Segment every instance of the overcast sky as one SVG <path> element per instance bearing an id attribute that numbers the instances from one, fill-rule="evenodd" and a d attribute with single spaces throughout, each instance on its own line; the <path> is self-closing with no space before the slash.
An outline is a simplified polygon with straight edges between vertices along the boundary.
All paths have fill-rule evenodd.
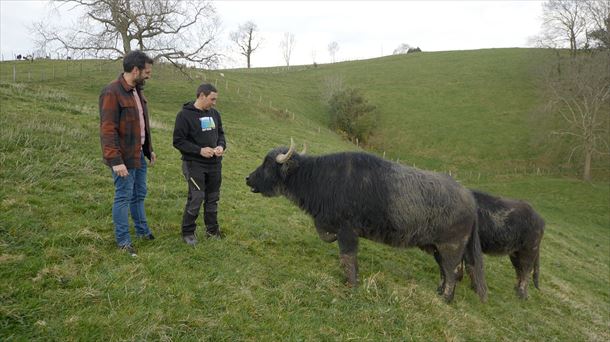
<path id="1" fill-rule="evenodd" d="M 436 51 L 512 47 L 528 47 L 528 39 L 540 32 L 542 1 L 516 1 L 216 1 L 215 6 L 222 23 L 221 41 L 230 48 L 229 33 L 246 21 L 252 21 L 258 26 L 263 42 L 260 48 L 252 56 L 252 67 L 285 65 L 279 45 L 286 31 L 295 35 L 295 43 L 291 65 L 331 62 L 327 44 L 335 40 L 339 45 L 336 61 L 371 58 L 392 54 L 393 50 L 403 43 L 420 48 L 424 51 Z M 13 59 L 15 55 L 30 53 L 35 50 L 33 38 L 28 29 L 32 22 L 48 17 L 50 9 L 48 1 L 0 0 L 1 28 L 0 46 L 3 60 Z M 233 60 L 225 60 L 223 67 L 245 67 L 245 58 L 233 53 Z M 72 23 L 76 18 L 75 12 L 54 14 L 54 19 Z"/>

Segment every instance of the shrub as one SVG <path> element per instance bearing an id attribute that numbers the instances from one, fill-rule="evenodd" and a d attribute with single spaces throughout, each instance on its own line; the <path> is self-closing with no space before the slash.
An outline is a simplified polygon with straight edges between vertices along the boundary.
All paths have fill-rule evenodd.
<path id="1" fill-rule="evenodd" d="M 359 89 L 347 88 L 336 92 L 331 97 L 329 101 L 330 111 L 330 123 L 331 129 L 344 133 L 351 139 L 355 138 L 365 144 L 375 128 L 375 122 L 373 114 L 375 107 L 369 103 Z"/>

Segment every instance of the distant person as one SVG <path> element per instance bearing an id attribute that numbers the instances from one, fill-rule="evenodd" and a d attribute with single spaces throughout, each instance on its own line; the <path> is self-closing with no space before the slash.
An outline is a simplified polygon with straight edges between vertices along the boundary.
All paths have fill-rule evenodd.
<path id="1" fill-rule="evenodd" d="M 182 158 L 182 169 L 188 188 L 188 196 L 182 219 L 181 229 L 183 241 L 189 245 L 194 246 L 197 242 L 195 234 L 197 220 L 202 203 L 204 207 L 204 221 L 206 229 L 206 237 L 221 238 L 221 233 L 217 219 L 217 213 L 221 182 L 222 157 L 226 148 L 226 143 L 220 113 L 214 108 L 219 93 L 213 85 L 204 83 L 197 88 L 195 101 L 184 104 L 182 109 L 177 115 L 173 135 L 173 146 L 181 152 Z"/>
<path id="2" fill-rule="evenodd" d="M 142 87 L 151 76 L 153 60 L 141 51 L 136 50 L 128 53 L 124 56 L 123 63 L 124 72 L 115 80 L 103 89 L 99 98 L 100 124 L 100 136 L 104 162 L 111 167 L 115 188 L 112 212 L 116 240 L 118 247 L 136 257 L 136 251 L 130 238 L 128 217 L 130 212 L 134 224 L 137 237 L 146 240 L 155 240 L 148 225 L 145 213 L 144 202 L 147 192 L 147 164 L 145 157 L 149 159 L 151 167 L 157 160 L 152 146 L 147 101 L 142 92 Z"/>

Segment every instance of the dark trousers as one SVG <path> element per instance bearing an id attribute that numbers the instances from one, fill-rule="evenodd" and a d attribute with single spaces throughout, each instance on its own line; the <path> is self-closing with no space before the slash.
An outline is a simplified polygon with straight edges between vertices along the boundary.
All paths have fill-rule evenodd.
<path id="1" fill-rule="evenodd" d="M 221 182 L 222 178 L 221 173 L 221 168 L 214 169 L 196 162 L 188 161 L 183 161 L 182 167 L 184 176 L 188 185 L 188 197 L 183 215 L 182 226 L 182 235 L 193 235 L 196 229 L 196 223 L 202 203 L 204 207 L 204 221 L 207 234 L 217 235 L 220 233 L 217 218 L 217 213 Z"/>

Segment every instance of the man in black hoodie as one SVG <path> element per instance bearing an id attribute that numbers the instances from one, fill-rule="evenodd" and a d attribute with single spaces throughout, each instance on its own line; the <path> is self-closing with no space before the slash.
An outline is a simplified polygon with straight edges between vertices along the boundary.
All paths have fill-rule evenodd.
<path id="1" fill-rule="evenodd" d="M 213 108 L 216 104 L 218 93 L 213 85 L 205 83 L 199 86 L 196 93 L 196 101 L 183 104 L 182 110 L 177 114 L 173 136 L 173 146 L 182 153 L 182 170 L 188 185 L 188 197 L 182 220 L 182 236 L 185 243 L 194 246 L 197 242 L 195 235 L 196 223 L 202 203 L 204 204 L 204 221 L 206 228 L 206 236 L 221 238 L 221 234 L 217 219 L 217 211 L 221 182 L 222 157 L 226 148 L 226 143 L 220 115 L 218 111 Z"/>

